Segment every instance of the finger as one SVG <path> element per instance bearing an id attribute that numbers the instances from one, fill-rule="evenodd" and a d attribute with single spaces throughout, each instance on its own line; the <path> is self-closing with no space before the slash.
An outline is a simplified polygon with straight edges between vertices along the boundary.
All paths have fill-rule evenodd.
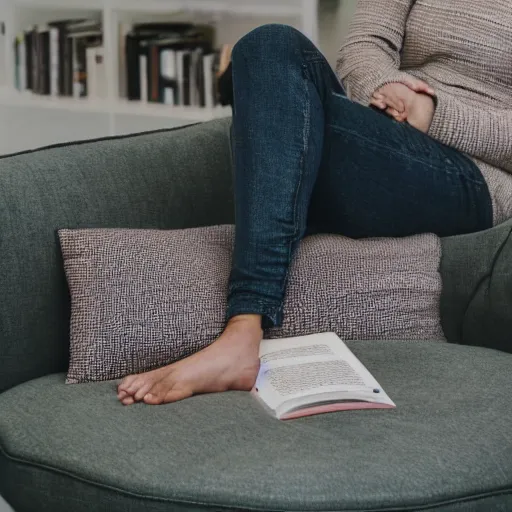
<path id="1" fill-rule="evenodd" d="M 389 107 L 390 107 L 399 112 L 403 112 L 405 110 L 405 106 L 403 101 L 399 98 L 394 96 L 388 96 L 385 98 L 385 102 L 388 108 Z"/>
<path id="2" fill-rule="evenodd" d="M 370 103 L 372 105 L 382 110 L 386 109 L 387 107 L 386 103 L 380 100 L 372 99 Z"/>
<path id="3" fill-rule="evenodd" d="M 402 82 L 406 85 L 412 90 L 416 92 L 428 94 L 433 96 L 435 93 L 434 89 L 425 82 L 421 80 L 413 78 L 407 78 Z"/>
<path id="4" fill-rule="evenodd" d="M 401 113 L 396 110 L 392 108 L 388 108 L 386 111 L 386 113 L 392 117 L 397 121 L 399 122 L 403 122 L 404 121 L 406 117 L 404 114 L 405 113 Z"/>

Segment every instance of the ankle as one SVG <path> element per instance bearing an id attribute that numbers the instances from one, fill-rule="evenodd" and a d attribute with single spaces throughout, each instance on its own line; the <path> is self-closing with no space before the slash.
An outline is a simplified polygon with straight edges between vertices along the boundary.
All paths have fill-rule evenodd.
<path id="1" fill-rule="evenodd" d="M 232 328 L 241 329 L 245 331 L 249 331 L 253 333 L 263 334 L 262 325 L 262 315 L 252 315 L 248 314 L 246 315 L 241 315 L 235 316 L 230 319 L 227 324 L 227 328 Z"/>

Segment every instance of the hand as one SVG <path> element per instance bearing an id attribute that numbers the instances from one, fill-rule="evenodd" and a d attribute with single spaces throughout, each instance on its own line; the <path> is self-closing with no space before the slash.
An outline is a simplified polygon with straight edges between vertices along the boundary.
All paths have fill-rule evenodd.
<path id="1" fill-rule="evenodd" d="M 373 96 L 371 104 L 385 111 L 389 115 L 399 122 L 407 121 L 411 125 L 421 131 L 427 133 L 430 127 L 435 111 L 435 106 L 434 101 L 430 95 L 435 93 L 432 88 L 420 80 L 412 78 L 413 79 L 407 80 L 407 84 L 399 83 L 391 83 L 386 85 L 377 91 Z"/>

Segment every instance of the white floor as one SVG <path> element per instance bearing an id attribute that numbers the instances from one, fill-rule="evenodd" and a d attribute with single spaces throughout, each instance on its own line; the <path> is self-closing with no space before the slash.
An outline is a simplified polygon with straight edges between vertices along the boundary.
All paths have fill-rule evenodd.
<path id="1" fill-rule="evenodd" d="M 0 497 L 0 512 L 14 512 L 12 508 L 5 502 L 1 496 Z"/>

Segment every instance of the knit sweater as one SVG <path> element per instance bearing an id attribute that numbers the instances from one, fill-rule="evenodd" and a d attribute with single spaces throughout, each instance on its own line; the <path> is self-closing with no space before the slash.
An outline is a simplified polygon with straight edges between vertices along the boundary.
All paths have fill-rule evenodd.
<path id="1" fill-rule="evenodd" d="M 351 99 L 366 105 L 375 91 L 387 83 L 400 82 L 406 75 L 412 75 L 425 81 L 435 89 L 437 106 L 429 132 L 431 137 L 470 156 L 480 168 L 489 186 L 493 201 L 495 222 L 500 222 L 512 216 L 512 0 L 359 0 L 348 37 L 339 54 L 337 73 Z"/>

